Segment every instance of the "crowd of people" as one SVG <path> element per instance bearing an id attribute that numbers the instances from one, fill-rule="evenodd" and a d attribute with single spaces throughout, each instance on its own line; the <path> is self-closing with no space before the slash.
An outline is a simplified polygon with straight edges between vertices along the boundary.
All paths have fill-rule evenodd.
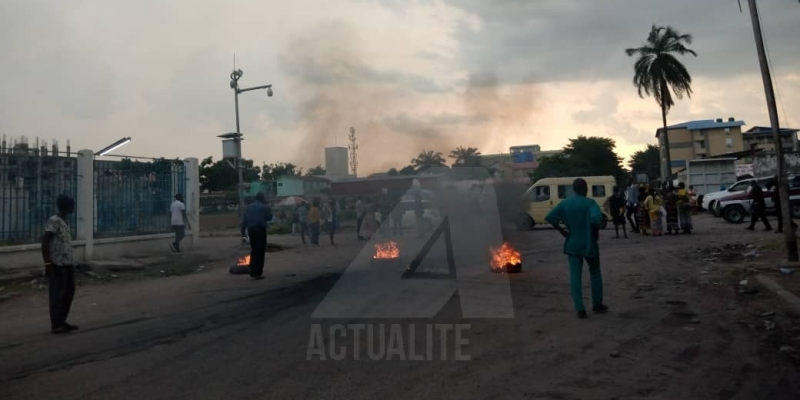
<path id="1" fill-rule="evenodd" d="M 692 217 L 697 211 L 697 194 L 692 186 L 687 187 L 683 182 L 679 183 L 677 187 L 673 185 L 658 187 L 652 187 L 648 185 L 638 185 L 632 182 L 627 189 L 615 187 L 613 194 L 607 203 L 616 232 L 615 238 L 620 238 L 619 231 L 621 230 L 627 239 L 627 225 L 630 224 L 630 232 L 647 236 L 656 236 L 686 234 L 691 234 L 693 230 Z"/>

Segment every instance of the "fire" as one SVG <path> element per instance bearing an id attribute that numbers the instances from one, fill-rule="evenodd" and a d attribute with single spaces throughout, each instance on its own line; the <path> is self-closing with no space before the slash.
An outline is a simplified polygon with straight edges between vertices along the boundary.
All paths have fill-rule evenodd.
<path id="1" fill-rule="evenodd" d="M 238 260 L 237 265 L 242 266 L 249 266 L 250 262 L 250 255 L 249 255 L 242 257 Z"/>
<path id="2" fill-rule="evenodd" d="M 508 243 L 504 243 L 499 249 L 491 249 L 491 254 L 492 258 L 490 264 L 493 269 L 504 269 L 508 265 L 514 265 L 521 264 L 521 254 L 513 249 Z"/>
<path id="3" fill-rule="evenodd" d="M 399 257 L 399 250 L 398 246 L 396 242 L 390 241 L 390 242 L 375 244 L 375 254 L 373 258 L 378 259 L 394 259 Z"/>

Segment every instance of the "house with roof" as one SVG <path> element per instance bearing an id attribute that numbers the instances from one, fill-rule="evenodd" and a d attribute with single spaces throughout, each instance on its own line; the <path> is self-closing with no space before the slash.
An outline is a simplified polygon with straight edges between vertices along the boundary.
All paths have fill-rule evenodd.
<path id="1" fill-rule="evenodd" d="M 689 121 L 667 127 L 670 154 L 672 163 L 672 171 L 675 172 L 686 167 L 687 161 L 704 158 L 717 157 L 724 155 L 743 152 L 745 148 L 741 127 L 745 125 L 745 121 L 738 121 L 732 117 L 726 121 L 722 119 Z M 656 132 L 657 139 L 663 133 L 664 129 L 660 127 Z"/>
<path id="2" fill-rule="evenodd" d="M 284 175 L 277 178 L 277 197 L 281 198 L 283 197 L 294 196 L 303 197 L 301 196 L 318 195 L 328 193 L 331 184 L 331 180 L 318 176 L 310 176 Z"/>
<path id="3" fill-rule="evenodd" d="M 775 143 L 771 127 L 756 126 L 742 133 L 745 149 L 752 148 L 760 148 L 767 152 L 775 152 Z M 800 151 L 800 142 L 798 142 L 798 129 L 782 128 L 780 132 L 784 151 L 789 151 L 796 152 Z"/>
<path id="4" fill-rule="evenodd" d="M 507 179 L 522 183 L 530 183 L 530 174 L 539 166 L 538 162 L 534 161 L 532 162 L 520 162 L 516 163 L 500 162 L 494 164 L 490 167 L 495 170 L 495 177 L 499 179 Z"/>

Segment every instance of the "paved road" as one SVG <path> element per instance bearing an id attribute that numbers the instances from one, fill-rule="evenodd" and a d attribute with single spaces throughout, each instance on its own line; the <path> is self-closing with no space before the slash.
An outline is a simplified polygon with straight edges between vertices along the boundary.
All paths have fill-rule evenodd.
<path id="1" fill-rule="evenodd" d="M 777 349 L 800 332 L 792 319 L 781 311 L 781 304 L 766 294 L 738 295 L 730 284 L 739 279 L 725 262 L 708 263 L 697 249 L 743 241 L 769 247 L 777 236 L 744 232 L 742 228 L 704 217 L 697 220 L 698 232 L 691 236 L 613 240 L 610 231 L 602 232 L 602 254 L 607 302 L 612 312 L 578 321 L 572 308 L 560 238 L 551 229 L 505 235 L 524 255 L 524 273 L 508 276 L 513 297 L 514 319 L 462 319 L 459 296 L 454 296 L 431 320 L 313 320 L 311 314 L 364 245 L 344 236 L 339 247 L 298 247 L 268 256 L 267 280 L 255 281 L 227 274 L 227 261 L 207 266 L 202 272 L 186 276 L 79 288 L 72 319 L 83 328 L 77 334 L 55 337 L 47 332 L 46 300 L 42 294 L 15 299 L 0 306 L 0 398 L 37 399 L 220 399 L 515 399 L 530 398 L 553 399 L 716 399 L 795 398 L 800 389 L 797 365 Z M 400 332 L 406 348 L 412 335 L 418 343 L 426 343 L 427 324 L 469 324 L 463 333 L 470 361 L 457 361 L 451 351 L 445 360 L 371 360 L 366 354 L 356 361 L 351 355 L 342 360 L 306 360 L 314 325 L 321 322 L 325 344 L 329 338 L 328 328 L 339 323 L 392 323 L 416 327 L 415 334 Z M 235 253 L 235 238 L 206 239 L 206 248 Z M 749 328 L 763 322 L 754 316 L 764 311 L 777 311 L 777 329 Z M 455 337 L 451 333 L 446 347 L 450 352 Z M 436 342 L 431 353 L 438 355 L 442 347 Z M 740 258 L 741 250 L 733 250 L 730 259 Z M 489 273 L 483 279 L 506 279 Z"/>

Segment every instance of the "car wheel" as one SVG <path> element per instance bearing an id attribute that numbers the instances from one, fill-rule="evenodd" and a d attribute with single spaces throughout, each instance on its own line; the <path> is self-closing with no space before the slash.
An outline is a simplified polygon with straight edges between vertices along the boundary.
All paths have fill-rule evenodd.
<path id="1" fill-rule="evenodd" d="M 726 207 L 723 216 L 726 221 L 730 223 L 738 224 L 744 222 L 746 216 L 746 212 L 743 206 L 737 205 Z"/>
<path id="2" fill-rule="evenodd" d="M 517 222 L 517 229 L 520 231 L 529 231 L 533 229 L 534 224 L 533 220 L 528 214 L 524 213 L 519 215 Z"/>
<path id="3" fill-rule="evenodd" d="M 716 205 L 716 201 L 715 200 L 711 200 L 708 205 L 707 210 L 710 211 L 719 217 L 721 215 L 717 215 L 718 213 L 715 206 Z"/>

